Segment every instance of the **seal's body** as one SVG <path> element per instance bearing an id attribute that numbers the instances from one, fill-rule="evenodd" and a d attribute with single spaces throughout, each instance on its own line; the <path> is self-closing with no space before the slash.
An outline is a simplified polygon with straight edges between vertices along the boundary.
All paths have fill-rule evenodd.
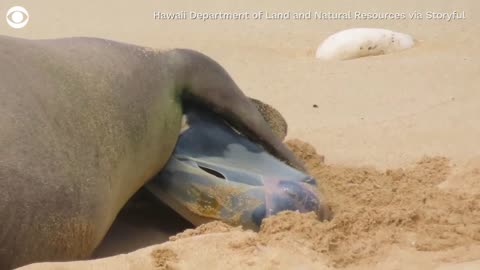
<path id="1" fill-rule="evenodd" d="M 87 258 L 103 238 L 121 208 L 132 195 L 163 167 L 173 151 L 181 127 L 182 101 L 188 99 L 206 105 L 278 157 L 297 167 L 302 166 L 267 126 L 262 117 L 238 88 L 221 66 L 202 54 L 188 50 L 176 50 L 160 52 L 145 48 L 101 39 L 79 38 L 34 41 L 0 36 L 0 269 L 11 268 L 34 262 L 50 260 L 70 260 Z"/>

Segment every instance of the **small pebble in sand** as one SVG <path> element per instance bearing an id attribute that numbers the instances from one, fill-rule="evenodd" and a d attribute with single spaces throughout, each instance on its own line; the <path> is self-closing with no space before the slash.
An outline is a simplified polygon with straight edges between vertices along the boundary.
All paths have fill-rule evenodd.
<path id="1" fill-rule="evenodd" d="M 414 39 L 409 35 L 392 31 L 391 30 L 375 28 L 353 28 L 338 32 L 328 37 L 318 48 L 316 52 L 316 58 L 324 60 L 344 60 L 362 57 L 386 54 L 410 48 L 414 46 Z"/>

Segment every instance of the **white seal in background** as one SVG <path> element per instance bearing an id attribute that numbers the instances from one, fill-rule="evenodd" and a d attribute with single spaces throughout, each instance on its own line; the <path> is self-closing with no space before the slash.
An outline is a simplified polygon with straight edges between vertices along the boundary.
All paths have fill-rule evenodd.
<path id="1" fill-rule="evenodd" d="M 375 28 L 353 28 L 338 32 L 328 37 L 318 48 L 316 52 L 316 58 L 324 60 L 345 60 L 368 56 L 379 55 L 386 54 L 410 48 L 414 46 L 415 42 L 413 38 L 408 34 L 400 33 L 385 29 Z"/>
<path id="2" fill-rule="evenodd" d="M 29 20 L 29 14 L 27 10 L 23 7 L 19 6 L 14 6 L 9 9 L 6 14 L 6 20 L 9 25 L 13 28 L 18 29 L 22 28 L 26 26 Z"/>

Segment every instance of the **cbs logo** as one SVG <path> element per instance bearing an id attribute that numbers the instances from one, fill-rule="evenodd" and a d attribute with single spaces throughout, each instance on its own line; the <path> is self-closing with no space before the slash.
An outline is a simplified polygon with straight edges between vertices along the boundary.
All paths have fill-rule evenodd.
<path id="1" fill-rule="evenodd" d="M 7 23 L 13 28 L 18 29 L 25 27 L 29 20 L 29 16 L 28 11 L 24 8 L 20 6 L 14 6 L 7 11 L 6 18 Z"/>

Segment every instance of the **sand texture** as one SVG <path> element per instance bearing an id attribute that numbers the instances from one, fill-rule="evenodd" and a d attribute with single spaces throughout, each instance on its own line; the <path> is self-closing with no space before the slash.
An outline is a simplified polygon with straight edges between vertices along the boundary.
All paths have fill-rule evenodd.
<path id="1" fill-rule="evenodd" d="M 4 23 L 0 23 L 0 33 L 24 38 L 50 38 L 74 36 L 96 36 L 162 49 L 178 47 L 196 49 L 212 57 L 224 66 L 246 94 L 272 105 L 282 113 L 288 124 L 289 145 L 306 163 L 335 215 L 331 222 L 319 222 L 312 215 L 288 212 L 266 219 L 259 232 L 246 231 L 217 222 L 181 232 L 190 226 L 176 219 L 172 213 L 163 215 L 122 213 L 95 257 L 115 256 L 90 261 L 35 264 L 22 269 L 310 269 L 386 270 L 407 269 L 435 270 L 480 269 L 480 74 L 480 2 L 475 0 L 412 0 L 398 1 L 368 0 L 316 1 L 310 0 L 288 1 L 197 1 L 191 0 L 169 1 L 66 1 L 54 0 L 38 1 L 28 0 L 21 3 L 29 10 L 31 18 L 27 27 L 20 30 L 11 29 Z M 439 12 L 466 11 L 466 19 L 452 21 L 419 19 L 387 20 L 249 20 L 229 21 L 153 20 L 152 11 L 174 12 L 183 10 L 210 12 L 274 12 L 327 11 L 336 12 Z M 314 58 L 317 47 L 330 34 L 352 27 L 369 27 L 384 28 L 412 35 L 417 42 L 414 48 L 386 55 L 343 61 L 322 62 Z M 0 14 L 19 1 L 1 0 Z"/>
<path id="2" fill-rule="evenodd" d="M 480 193 L 460 192 L 454 187 L 441 187 L 453 173 L 449 160 L 442 157 L 426 157 L 406 168 L 381 171 L 372 168 L 325 165 L 311 146 L 299 140 L 293 140 L 286 143 L 305 161 L 310 172 L 318 179 L 323 179 L 319 187 L 325 194 L 335 216 L 331 221 L 319 222 L 313 214 L 302 214 L 295 212 L 283 212 L 264 221 L 259 232 L 245 231 L 220 222 L 212 222 L 193 229 L 189 229 L 170 238 L 169 242 L 139 250 L 129 254 L 94 261 L 84 262 L 33 265 L 23 269 L 72 269 L 118 269 L 181 269 L 407 269 L 461 269 L 475 269 L 480 266 Z M 480 170 L 468 169 L 459 174 L 475 175 L 480 179 Z M 468 188 L 478 188 L 478 181 Z M 460 186 L 472 184 L 468 181 Z"/>

